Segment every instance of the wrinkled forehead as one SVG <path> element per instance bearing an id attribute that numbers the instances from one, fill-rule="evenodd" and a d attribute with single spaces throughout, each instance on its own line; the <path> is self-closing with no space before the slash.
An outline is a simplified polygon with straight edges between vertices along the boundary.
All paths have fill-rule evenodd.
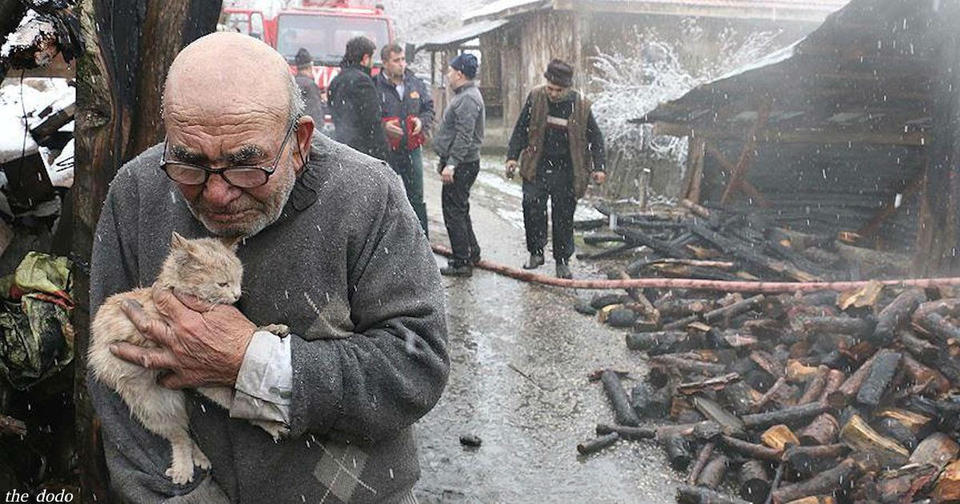
<path id="1" fill-rule="evenodd" d="M 163 119 L 169 135 L 175 129 L 191 126 L 211 126 L 215 128 L 222 124 L 241 124 L 253 121 L 262 124 L 274 122 L 282 129 L 289 111 L 290 74 L 286 61 L 270 47 L 249 37 L 217 33 L 203 37 L 185 48 L 175 59 L 168 72 L 163 95 Z"/>

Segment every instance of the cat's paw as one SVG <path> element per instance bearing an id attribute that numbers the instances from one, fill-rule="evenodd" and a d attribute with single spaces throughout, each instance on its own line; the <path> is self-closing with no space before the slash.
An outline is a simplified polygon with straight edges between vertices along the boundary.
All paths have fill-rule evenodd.
<path id="1" fill-rule="evenodd" d="M 172 466 L 165 471 L 165 475 L 170 478 L 176 484 L 183 485 L 192 481 L 194 469 L 191 461 L 174 460 Z"/>
<path id="2" fill-rule="evenodd" d="M 193 464 L 198 467 L 202 469 L 206 470 L 211 468 L 211 464 L 208 458 L 202 451 L 198 445 L 194 443 L 192 448 L 192 452 Z"/>
<path id="3" fill-rule="evenodd" d="M 272 333 L 281 338 L 286 337 L 290 331 L 288 326 L 283 324 L 272 324 L 264 326 L 258 328 L 259 331 L 264 331 Z"/>

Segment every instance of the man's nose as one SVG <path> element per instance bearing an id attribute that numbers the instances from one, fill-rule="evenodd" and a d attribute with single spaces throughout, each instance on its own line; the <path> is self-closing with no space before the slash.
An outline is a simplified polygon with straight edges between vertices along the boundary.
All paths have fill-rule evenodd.
<path id="1" fill-rule="evenodd" d="M 211 174 L 205 184 L 203 194 L 205 199 L 210 203 L 217 206 L 224 206 L 240 195 L 241 191 L 240 189 L 230 184 L 219 174 Z"/>

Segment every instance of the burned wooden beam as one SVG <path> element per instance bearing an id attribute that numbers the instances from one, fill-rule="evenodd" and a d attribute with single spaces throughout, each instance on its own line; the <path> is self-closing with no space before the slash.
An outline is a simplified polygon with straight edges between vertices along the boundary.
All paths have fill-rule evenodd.
<path id="1" fill-rule="evenodd" d="M 692 458 L 687 441 L 681 436 L 675 435 L 665 437 L 660 440 L 661 444 L 667 455 L 670 465 L 674 470 L 681 471 L 685 470 L 689 465 Z"/>
<path id="2" fill-rule="evenodd" d="M 927 300 L 926 295 L 922 289 L 909 289 L 900 294 L 878 314 L 876 326 L 873 333 L 869 338 L 872 343 L 879 346 L 887 346 L 894 340 L 895 332 L 901 324 L 908 320 L 913 311 L 923 302 Z"/>
<path id="3" fill-rule="evenodd" d="M 740 380 L 739 374 L 735 373 L 729 373 L 724 375 L 706 379 L 682 383 L 677 386 L 677 392 L 684 394 L 689 395 L 709 389 L 712 390 L 720 390 L 732 383 Z"/>
<path id="4" fill-rule="evenodd" d="M 857 395 L 863 383 L 866 379 L 869 373 L 877 354 L 874 354 L 871 358 L 866 361 L 853 373 L 846 379 L 836 392 L 829 394 L 827 398 L 828 403 L 834 408 L 839 410 L 846 406 L 851 398 Z"/>
<path id="5" fill-rule="evenodd" d="M 915 495 L 924 487 L 935 479 L 939 471 L 935 466 L 922 464 L 909 464 L 900 468 L 883 473 L 877 483 L 877 493 L 882 496 L 882 502 L 887 503 L 912 502 Z"/>
<path id="6" fill-rule="evenodd" d="M 769 428 L 760 435 L 761 441 L 767 446 L 781 452 L 789 445 L 798 445 L 799 441 L 796 436 L 790 428 L 783 424 L 778 424 Z"/>
<path id="7" fill-rule="evenodd" d="M 727 471 L 730 460 L 725 456 L 721 454 L 715 454 L 702 470 L 698 478 L 698 485 L 711 489 L 715 489 L 720 486 Z"/>
<path id="8" fill-rule="evenodd" d="M 774 411 L 749 415 L 745 415 L 741 418 L 745 425 L 749 430 L 763 428 L 778 424 L 785 424 L 790 425 L 795 424 L 816 416 L 824 412 L 828 409 L 827 405 L 820 403 L 811 403 L 809 404 L 789 407 Z"/>
<path id="9" fill-rule="evenodd" d="M 820 402 L 826 402 L 830 394 L 838 390 L 846 378 L 842 371 L 831 369 L 828 374 L 825 385 L 820 395 L 817 400 Z"/>
<path id="10" fill-rule="evenodd" d="M 933 336 L 943 345 L 949 344 L 951 340 L 956 341 L 960 341 L 960 329 L 949 321 L 946 317 L 937 313 L 929 313 L 915 321 L 920 327 Z"/>
<path id="11" fill-rule="evenodd" d="M 593 439 L 577 444 L 577 451 L 582 455 L 586 455 L 597 452 L 605 448 L 614 444 L 619 438 L 619 434 L 616 432 L 611 432 Z"/>
<path id="12" fill-rule="evenodd" d="M 822 317 L 807 317 L 802 320 L 802 328 L 808 333 L 828 333 L 847 334 L 859 337 L 866 337 L 873 333 L 875 329 L 875 322 L 867 319 L 843 316 L 826 316 Z"/>
<path id="13" fill-rule="evenodd" d="M 840 435 L 841 441 L 853 449 L 870 455 L 881 467 L 899 467 L 905 464 L 910 454 L 904 447 L 892 439 L 882 436 L 873 429 L 858 415 L 853 415 L 842 429 Z"/>
<path id="14" fill-rule="evenodd" d="M 601 436 L 613 433 L 617 433 L 621 439 L 634 441 L 650 439 L 654 439 L 657 435 L 656 429 L 637 427 L 631 427 L 618 425 L 598 424 L 595 430 L 597 435 Z"/>
<path id="15" fill-rule="evenodd" d="M 797 404 L 805 404 L 813 402 L 819 399 L 826 384 L 828 376 L 831 370 L 826 365 L 820 365 L 814 375 L 808 382 L 803 394 L 797 402 Z"/>
<path id="16" fill-rule="evenodd" d="M 718 438 L 721 443 L 729 449 L 744 455 L 750 458 L 774 462 L 780 460 L 782 451 L 763 445 L 753 443 L 729 436 L 722 436 Z"/>
<path id="17" fill-rule="evenodd" d="M 914 449 L 917 445 L 917 437 L 911 430 L 898 420 L 893 418 L 882 418 L 875 423 L 875 430 L 882 436 L 892 439 L 905 447 L 908 451 Z"/>
<path id="18" fill-rule="evenodd" d="M 799 499 L 812 496 L 831 494 L 844 485 L 849 483 L 856 470 L 854 461 L 848 458 L 833 468 L 818 474 L 808 480 L 779 488 L 772 492 L 774 504 L 784 504 Z"/>
<path id="19" fill-rule="evenodd" d="M 710 311 L 704 314 L 703 320 L 709 324 L 734 317 L 741 314 L 759 307 L 765 298 L 763 294 L 759 294 L 754 296 L 721 308 Z"/>
<path id="20" fill-rule="evenodd" d="M 839 424 L 835 417 L 828 413 L 823 413 L 818 416 L 809 424 L 798 432 L 799 443 L 804 446 L 817 445 L 827 445 L 836 441 L 840 428 Z"/>
<path id="21" fill-rule="evenodd" d="M 678 485 L 676 498 L 678 504 L 750 504 L 749 502 L 722 494 L 714 490 L 688 485 Z"/>
<path id="22" fill-rule="evenodd" d="M 960 501 L 960 460 L 956 460 L 949 464 L 940 475 L 935 484 L 934 490 L 930 493 L 934 503 L 944 503 Z"/>
<path id="23" fill-rule="evenodd" d="M 674 318 L 679 318 L 702 314 L 712 310 L 715 304 L 713 301 L 705 299 L 688 299 L 677 298 L 670 299 L 661 303 L 655 303 L 655 305 L 663 317 Z"/>
<path id="24" fill-rule="evenodd" d="M 688 484 L 696 484 L 703 469 L 713 454 L 716 443 L 714 441 L 710 441 L 703 444 L 699 450 L 694 464 L 688 475 L 687 480 Z"/>
<path id="25" fill-rule="evenodd" d="M 870 369 L 868 374 L 858 392 L 856 397 L 858 403 L 872 407 L 878 406 L 883 395 L 897 371 L 901 358 L 901 354 L 887 349 L 883 349 L 878 352 Z"/>
<path id="26" fill-rule="evenodd" d="M 693 405 L 701 414 L 709 420 L 716 422 L 720 426 L 724 434 L 729 435 L 741 434 L 745 431 L 745 426 L 742 420 L 725 409 L 718 402 L 699 396 L 693 398 Z"/>
<path id="27" fill-rule="evenodd" d="M 738 472 L 739 494 L 741 498 L 754 504 L 762 503 L 766 498 L 770 492 L 771 485 L 769 476 L 767 472 L 765 464 L 757 460 L 747 460 L 740 468 Z"/>
<path id="28" fill-rule="evenodd" d="M 732 412 L 738 415 L 743 415 L 752 412 L 753 407 L 763 396 L 743 380 L 733 382 L 725 387 L 720 391 L 720 395 L 726 404 L 731 408 Z"/>
<path id="29" fill-rule="evenodd" d="M 921 464 L 930 465 L 936 468 L 938 473 L 944 469 L 946 465 L 957 458 L 960 453 L 960 445 L 948 435 L 943 433 L 938 432 L 929 436 L 919 443 L 910 456 L 908 461 L 912 464 Z"/>
<path id="30" fill-rule="evenodd" d="M 693 348 L 693 342 L 686 331 L 657 331 L 655 332 L 631 333 L 626 335 L 625 340 L 627 348 L 631 350 L 647 352 L 651 356 L 659 355 L 689 350 Z"/>
<path id="31" fill-rule="evenodd" d="M 788 464 L 793 470 L 803 476 L 808 476 L 827 469 L 833 466 L 838 458 L 845 456 L 850 452 L 850 448 L 843 444 L 838 444 L 815 446 L 799 446 L 791 447 L 784 451 L 782 455 L 782 460 Z"/>
<path id="32" fill-rule="evenodd" d="M 725 372 L 726 368 L 724 365 L 700 361 L 668 354 L 651 357 L 650 361 L 656 363 L 675 368 L 680 371 L 701 373 L 709 375 L 717 375 Z"/>
<path id="33" fill-rule="evenodd" d="M 669 413 L 673 398 L 673 387 L 666 386 L 658 388 L 648 382 L 644 382 L 636 385 L 631 392 L 630 404 L 636 414 L 643 418 L 652 418 L 656 419 L 665 418 Z"/>
<path id="34" fill-rule="evenodd" d="M 922 362 L 935 362 L 938 355 L 941 351 L 938 347 L 926 340 L 918 337 L 909 329 L 903 329 L 897 332 L 899 339 L 904 348 Z"/>
<path id="35" fill-rule="evenodd" d="M 640 421 L 635 411 L 631 406 L 629 398 L 623 388 L 619 377 L 615 371 L 607 369 L 601 373 L 601 379 L 607 396 L 610 401 L 615 413 L 618 423 L 629 426 L 635 426 L 639 425 Z"/>

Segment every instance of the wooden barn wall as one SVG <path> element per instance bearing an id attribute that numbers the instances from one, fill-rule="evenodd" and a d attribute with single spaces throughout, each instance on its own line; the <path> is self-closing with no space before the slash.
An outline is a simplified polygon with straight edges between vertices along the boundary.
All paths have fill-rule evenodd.
<path id="1" fill-rule="evenodd" d="M 751 204 L 751 210 L 763 213 L 792 228 L 805 232 L 828 233 L 859 230 L 919 177 L 923 169 L 923 149 L 918 147 L 852 144 L 763 144 L 757 150 L 746 179 L 772 204 L 770 208 L 758 208 L 741 193 L 737 193 L 732 203 L 736 208 Z M 865 243 L 882 249 L 903 252 L 911 250 L 915 244 L 917 223 L 916 193 L 903 197 L 901 206 L 893 216 L 884 221 L 878 236 Z M 701 200 L 706 205 L 718 204 L 730 175 L 710 156 L 705 156 Z M 736 159 L 742 147 L 742 142 L 727 141 L 714 144 L 729 159 Z"/>

